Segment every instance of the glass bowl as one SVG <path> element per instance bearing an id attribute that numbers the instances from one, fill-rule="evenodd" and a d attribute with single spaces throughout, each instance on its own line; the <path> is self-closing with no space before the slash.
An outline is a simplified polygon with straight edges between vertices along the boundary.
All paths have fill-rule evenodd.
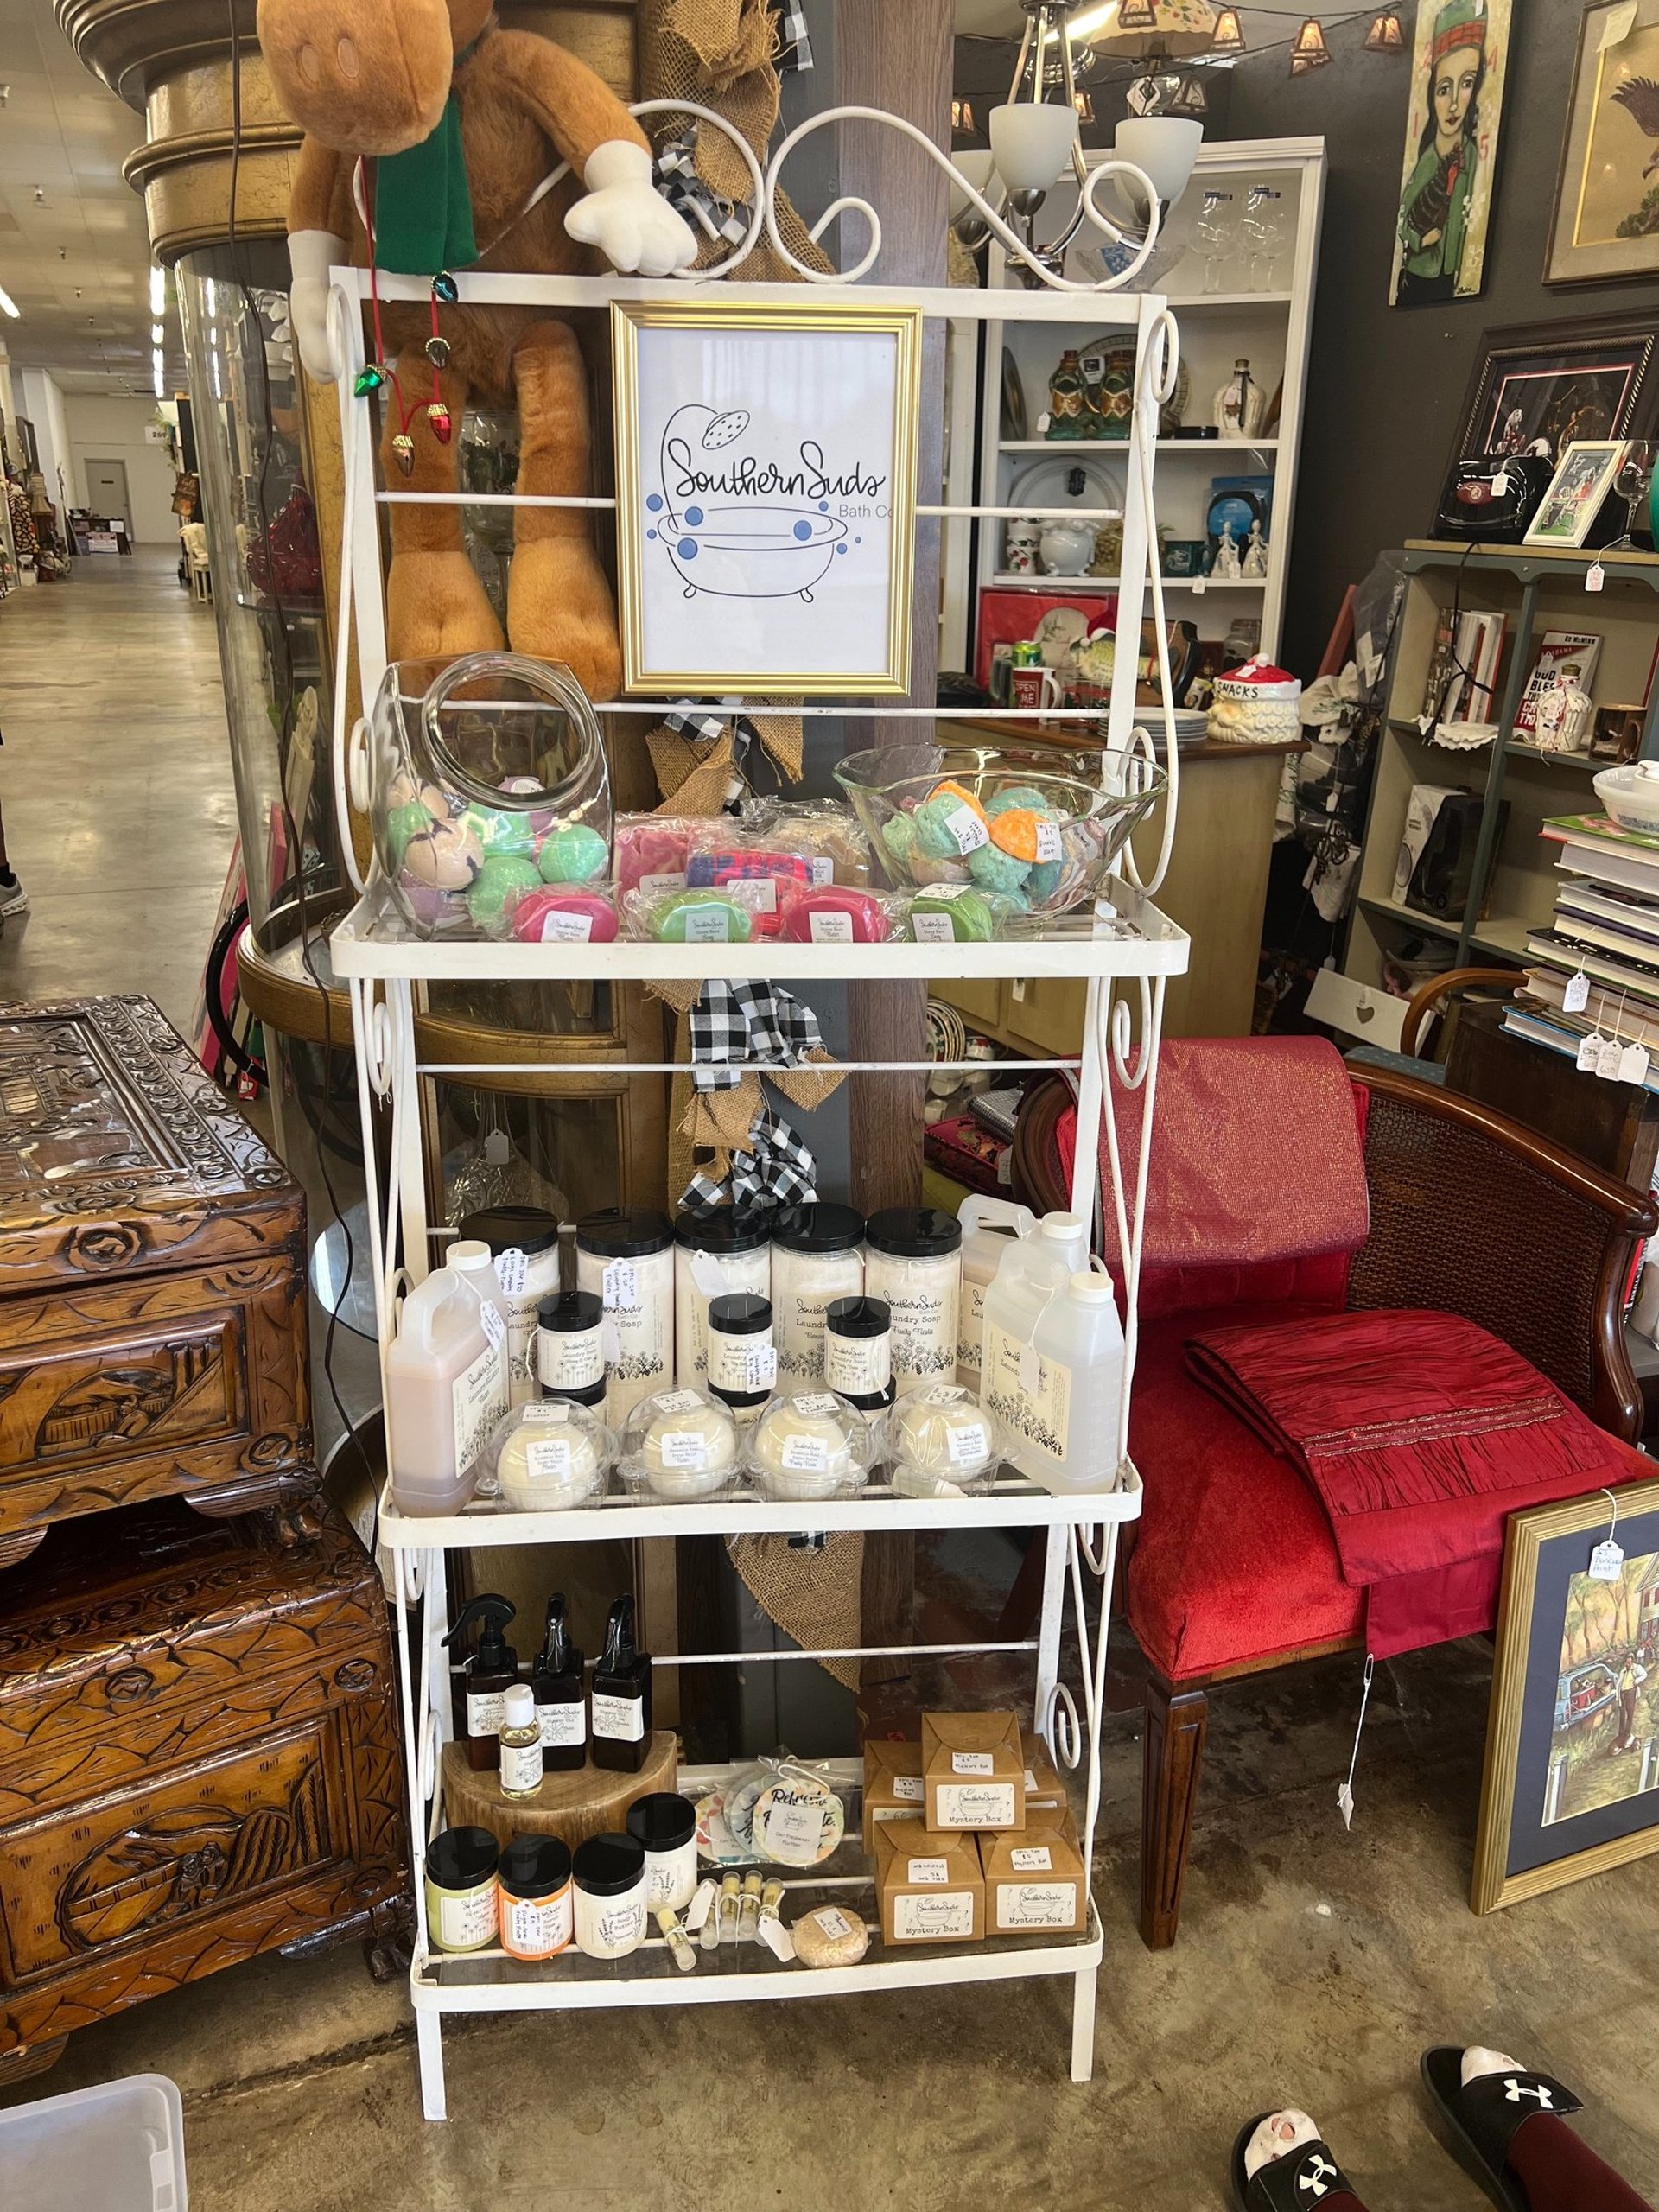
<path id="1" fill-rule="evenodd" d="M 943 746 L 885 747 L 847 757 L 835 770 L 890 884 L 901 891 L 963 882 L 1012 898 L 1020 912 L 1041 915 L 1062 913 L 1100 894 L 1125 842 L 1166 790 L 1166 774 L 1140 753 L 1107 753 L 1101 782 L 1056 766 L 1055 753 Z"/>

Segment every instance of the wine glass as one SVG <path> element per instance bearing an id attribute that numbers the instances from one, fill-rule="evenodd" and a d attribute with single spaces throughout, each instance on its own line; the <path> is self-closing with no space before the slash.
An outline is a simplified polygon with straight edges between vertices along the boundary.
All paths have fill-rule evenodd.
<path id="1" fill-rule="evenodd" d="M 1234 251 L 1237 237 L 1237 226 L 1233 207 L 1233 194 L 1215 188 L 1205 190 L 1202 207 L 1192 230 L 1193 248 L 1207 265 L 1204 291 L 1212 293 L 1221 289 L 1221 270 Z"/>
<path id="2" fill-rule="evenodd" d="M 1275 269 L 1288 237 L 1281 191 L 1259 183 L 1250 187 L 1239 232 L 1246 251 L 1249 289 L 1273 290 Z"/>
<path id="3" fill-rule="evenodd" d="M 1626 531 L 1615 542 L 1618 546 L 1635 549 L 1637 525 L 1647 506 L 1659 445 L 1649 439 L 1627 441 L 1614 481 L 1614 490 L 1626 500 L 1628 513 Z"/>

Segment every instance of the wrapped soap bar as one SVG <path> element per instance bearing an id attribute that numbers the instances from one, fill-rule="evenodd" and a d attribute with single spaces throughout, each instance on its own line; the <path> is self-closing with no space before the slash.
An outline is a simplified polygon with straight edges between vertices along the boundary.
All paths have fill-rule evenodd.
<path id="1" fill-rule="evenodd" d="M 813 857 L 813 883 L 867 888 L 870 882 L 871 856 L 868 842 L 848 806 L 830 799 L 798 799 L 769 797 L 746 801 L 740 817 L 745 828 L 781 841 L 788 850 L 804 850 Z"/>
<path id="2" fill-rule="evenodd" d="M 634 938 L 672 944 L 706 944 L 747 943 L 756 935 L 756 922 L 775 887 L 752 882 L 734 882 L 721 889 L 690 889 L 652 893 L 641 889 L 627 893 L 624 904 L 631 933 Z"/>
<path id="3" fill-rule="evenodd" d="M 868 1929 L 861 1915 L 841 1905 L 821 1905 L 793 1923 L 791 1931 L 798 1960 L 809 1969 L 855 1965 L 867 1955 L 869 1941 Z"/>
<path id="4" fill-rule="evenodd" d="M 913 942 L 989 942 L 1001 933 L 1003 922 L 1023 910 L 1023 900 L 969 885 L 953 886 L 939 884 L 916 893 L 908 904 L 907 931 Z"/>
<path id="5" fill-rule="evenodd" d="M 613 843 L 613 872 L 619 899 L 635 890 L 664 891 L 684 887 L 689 841 L 696 823 L 695 818 L 657 814 L 624 814 L 616 818 Z"/>
<path id="6" fill-rule="evenodd" d="M 777 936 L 779 898 L 785 887 L 806 887 L 814 883 L 817 861 L 808 847 L 797 848 L 783 836 L 761 835 L 722 817 L 696 824 L 688 842 L 686 874 L 689 888 L 719 888 L 739 884 L 752 884 L 757 891 L 754 936 L 766 938 Z"/>
<path id="7" fill-rule="evenodd" d="M 520 941 L 532 943 L 609 943 L 619 935 L 620 923 L 614 900 L 602 887 L 560 882 L 529 889 L 520 898 L 512 916 L 512 934 Z"/>
<path id="8" fill-rule="evenodd" d="M 855 887 L 833 885 L 816 888 L 785 887 L 779 891 L 779 934 L 785 942 L 861 944 L 885 942 L 893 932 L 893 901 Z"/>

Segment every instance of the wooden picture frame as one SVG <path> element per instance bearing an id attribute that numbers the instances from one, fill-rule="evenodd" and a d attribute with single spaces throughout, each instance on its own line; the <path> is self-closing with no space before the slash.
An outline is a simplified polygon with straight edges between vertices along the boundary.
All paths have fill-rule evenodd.
<path id="1" fill-rule="evenodd" d="M 1571 442 L 1559 460 L 1554 477 L 1524 535 L 1524 544 L 1580 550 L 1586 545 L 1598 522 L 1624 457 L 1626 441 L 1617 439 Z"/>
<path id="2" fill-rule="evenodd" d="M 1659 1851 L 1659 1480 L 1587 1495 L 1513 1515 L 1508 1526 L 1471 1902 L 1475 1913 L 1489 1912 Z M 1592 1574 L 1591 1556 L 1611 1533 L 1622 1554 L 1614 1580 Z"/>
<path id="3" fill-rule="evenodd" d="M 1420 0 L 1414 28 L 1406 134 L 1389 294 L 1389 305 L 1401 307 L 1473 298 L 1482 291 L 1497 170 L 1511 25 L 1510 0 Z"/>
<path id="4" fill-rule="evenodd" d="M 922 326 L 920 309 L 815 302 L 731 305 L 707 296 L 666 303 L 613 302 L 620 610 L 626 690 L 664 697 L 766 694 L 859 697 L 903 695 L 909 690 Z"/>
<path id="5" fill-rule="evenodd" d="M 1553 465 L 1573 439 L 1651 436 L 1659 396 L 1655 353 L 1659 353 L 1659 313 L 1652 310 L 1590 319 L 1578 318 L 1490 328 L 1484 333 L 1460 414 L 1458 442 L 1447 467 L 1493 452 L 1519 453 L 1547 442 Z"/>
<path id="6" fill-rule="evenodd" d="M 1659 131 L 1659 11 L 1649 6 L 1632 10 L 1627 0 L 1592 0 L 1581 15 L 1543 272 L 1545 283 L 1560 285 L 1655 277 L 1659 272 L 1659 174 L 1647 174 Z"/>

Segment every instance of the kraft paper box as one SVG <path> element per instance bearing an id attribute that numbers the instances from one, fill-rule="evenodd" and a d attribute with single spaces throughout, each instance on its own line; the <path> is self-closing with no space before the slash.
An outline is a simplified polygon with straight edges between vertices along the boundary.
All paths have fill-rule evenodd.
<path id="1" fill-rule="evenodd" d="M 972 1836 L 935 1834 L 913 1818 L 878 1824 L 875 1832 L 876 1891 L 884 1942 L 891 1945 L 977 1942 L 985 1934 L 985 1891 L 977 1850 Z"/>
<path id="2" fill-rule="evenodd" d="M 1018 1834 L 982 1834 L 978 1840 L 985 1890 L 985 1924 L 988 1936 L 1046 1933 L 1062 1936 L 1084 1932 L 1087 1921 L 1087 1893 L 1082 1858 L 1069 1817 L 1064 1821 L 1033 1819 Z"/>
<path id="3" fill-rule="evenodd" d="M 874 1834 L 878 1824 L 904 1818 L 920 1819 L 925 1803 L 920 1742 L 868 1740 L 863 1747 L 862 1840 L 867 1854 L 874 1856 Z"/>
<path id="4" fill-rule="evenodd" d="M 925 1826 L 934 1831 L 1021 1829 L 1025 1826 L 1026 1764 L 1018 1719 L 1009 1713 L 924 1713 L 921 1740 Z"/>
<path id="5" fill-rule="evenodd" d="M 1068 1814 L 1070 1802 L 1064 1778 L 1056 1767 L 1043 1737 L 1030 1732 L 1022 1733 L 1027 1821 L 1055 1819 Z"/>

